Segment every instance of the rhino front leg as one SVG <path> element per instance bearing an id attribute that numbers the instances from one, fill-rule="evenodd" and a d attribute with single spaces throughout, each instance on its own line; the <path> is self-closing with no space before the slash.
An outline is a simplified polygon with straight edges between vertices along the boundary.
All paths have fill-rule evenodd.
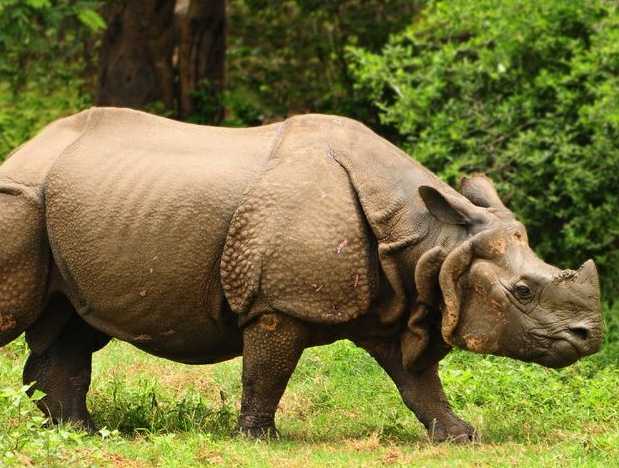
<path id="1" fill-rule="evenodd" d="M 32 329 L 27 331 L 26 335 L 31 351 L 26 363 L 23 374 L 23 380 L 26 385 L 35 382 L 30 391 L 39 390 L 47 394 L 37 405 L 54 423 L 69 422 L 77 424 L 89 431 L 95 431 L 95 426 L 86 408 L 86 395 L 89 389 L 91 377 L 91 363 L 92 353 L 101 348 L 108 342 L 109 338 L 91 327 L 71 310 L 70 316 L 61 330 L 57 330 L 51 325 L 53 320 L 44 320 L 52 314 L 59 314 L 59 320 L 62 306 L 71 307 L 65 299 L 52 303 L 45 311 L 40 324 L 35 324 Z"/>
<path id="2" fill-rule="evenodd" d="M 274 423 L 275 412 L 288 382 L 309 339 L 309 332 L 305 324 L 294 318 L 279 313 L 269 313 L 261 316 L 244 329 L 243 358 L 243 394 L 239 424 L 241 432 L 251 437 L 270 437 L 278 435 Z"/>
<path id="3" fill-rule="evenodd" d="M 469 442 L 477 439 L 477 433 L 473 427 L 456 416 L 450 406 L 444 393 L 438 372 L 438 361 L 421 371 L 413 372 L 406 370 L 403 366 L 399 342 L 369 341 L 362 341 L 356 343 L 368 352 L 391 377 L 399 391 L 407 407 L 412 410 L 428 431 L 429 437 L 436 442 L 448 441 L 461 442 Z"/>

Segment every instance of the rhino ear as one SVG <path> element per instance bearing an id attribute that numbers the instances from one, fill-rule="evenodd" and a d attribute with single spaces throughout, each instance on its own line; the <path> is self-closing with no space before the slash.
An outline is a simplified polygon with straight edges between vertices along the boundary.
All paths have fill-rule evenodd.
<path id="1" fill-rule="evenodd" d="M 431 186 L 424 185 L 419 187 L 418 191 L 427 208 L 432 215 L 440 221 L 447 224 L 457 224 L 464 225 L 473 223 L 477 217 L 475 207 L 467 200 L 461 197 L 445 194 Z"/>
<path id="2" fill-rule="evenodd" d="M 472 176 L 462 178 L 460 192 L 475 205 L 486 208 L 495 208 L 503 210 L 507 209 L 504 205 L 499 197 L 492 181 L 492 180 L 483 174 L 473 174 Z"/>

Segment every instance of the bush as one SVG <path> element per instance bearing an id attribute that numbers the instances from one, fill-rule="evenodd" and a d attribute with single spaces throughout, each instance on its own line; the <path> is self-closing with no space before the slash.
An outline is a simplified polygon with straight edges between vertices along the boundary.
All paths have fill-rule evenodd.
<path id="1" fill-rule="evenodd" d="M 33 136 L 44 126 L 56 119 L 68 115 L 88 107 L 91 102 L 89 96 L 80 93 L 77 80 L 67 80 L 67 89 L 50 90 L 48 95 L 43 95 L 39 90 L 32 88 L 22 90 L 15 99 L 0 83 L 0 163 L 14 149 Z"/>
<path id="2" fill-rule="evenodd" d="M 532 243 L 544 258 L 553 263 L 573 268 L 592 256 L 600 268 L 607 297 L 619 297 L 619 94 L 619 16 L 616 2 L 601 0 L 545 1 L 533 0 L 433 1 L 421 16 L 403 32 L 392 37 L 380 55 L 356 48 L 348 49 L 354 64 L 351 70 L 359 90 L 370 94 L 380 110 L 382 122 L 397 130 L 404 148 L 417 159 L 453 184 L 461 174 L 479 171 L 487 172 L 495 181 L 503 198 L 527 225 Z"/>
<path id="3" fill-rule="evenodd" d="M 337 2 L 314 0 L 287 0 L 280 2 L 260 0 L 230 0 L 228 16 L 229 26 L 227 58 L 227 90 L 224 96 L 229 125 L 251 125 L 278 120 L 289 115 L 306 112 L 338 113 L 374 123 L 377 118 L 364 96 L 355 94 L 349 75 L 345 46 L 354 44 L 377 52 L 384 45 L 390 34 L 401 30 L 421 7 L 423 0 L 342 0 Z"/>

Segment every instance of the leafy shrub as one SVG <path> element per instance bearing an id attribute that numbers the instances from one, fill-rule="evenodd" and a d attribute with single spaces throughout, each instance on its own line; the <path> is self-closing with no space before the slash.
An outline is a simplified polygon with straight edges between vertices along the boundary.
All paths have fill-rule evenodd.
<path id="1" fill-rule="evenodd" d="M 353 61 L 352 73 L 358 89 L 369 94 L 380 110 L 382 122 L 396 129 L 401 139 L 400 143 L 417 159 L 452 183 L 461 175 L 475 171 L 484 171 L 494 179 L 503 198 L 527 225 L 532 243 L 546 260 L 567 267 L 574 267 L 592 256 L 600 267 L 607 297 L 619 297 L 619 54 L 619 16 L 617 2 L 602 0 L 482 0 L 475 2 L 454 0 L 431 2 L 423 14 L 403 32 L 392 37 L 379 55 L 359 48 L 348 49 Z"/>
<path id="2" fill-rule="evenodd" d="M 26 393 L 30 386 L 28 385 L 21 388 L 5 388 L 0 390 L 0 417 L 7 422 L 0 434 L 0 463 L 4 466 L 23 466 L 30 465 L 34 463 L 48 465 L 51 460 L 62 457 L 64 452 L 83 443 L 86 433 L 71 430 L 68 426 L 58 426 L 51 429 L 43 429 L 48 421 L 35 406 L 35 402 L 43 398 L 44 394 L 36 390 L 31 398 Z M 24 455 L 26 451 L 37 455 L 31 458 Z"/>
<path id="3" fill-rule="evenodd" d="M 44 95 L 38 90 L 31 87 L 20 92 L 18 98 L 12 98 L 10 93 L 0 83 L 0 163 L 15 148 L 30 138 L 45 125 L 60 117 L 65 116 L 83 109 L 90 105 L 90 96 L 79 93 L 78 80 L 68 80 L 66 89 L 50 90 L 48 95 Z"/>
<path id="4" fill-rule="evenodd" d="M 348 71 L 348 58 L 345 53 L 345 47 L 352 44 L 376 51 L 382 47 L 391 33 L 401 30 L 421 7 L 423 0 L 344 0 L 336 2 L 313 0 L 286 0 L 278 3 L 261 0 L 230 0 L 228 14 L 229 28 L 227 58 L 227 91 L 224 97 L 229 125 L 249 125 L 276 120 L 296 113 L 311 112 L 337 113 L 373 122 L 376 117 L 364 96 L 355 93 Z"/>

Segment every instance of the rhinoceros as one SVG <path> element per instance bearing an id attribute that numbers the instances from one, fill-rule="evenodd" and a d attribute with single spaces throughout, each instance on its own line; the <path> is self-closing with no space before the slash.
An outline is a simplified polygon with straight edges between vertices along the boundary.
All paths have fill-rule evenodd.
<path id="1" fill-rule="evenodd" d="M 476 431 L 454 414 L 447 401 L 438 374 L 438 362 L 454 347 L 561 368 L 599 350 L 602 328 L 598 273 L 591 259 L 575 271 L 558 269 L 540 260 L 529 247 L 525 228 L 501 201 L 490 179 L 478 174 L 463 179 L 459 192 L 360 122 L 337 116 L 303 115 L 261 127 L 238 129 L 191 125 L 127 109 L 94 108 L 54 122 L 8 157 L 0 169 L 0 347 L 24 333 L 30 352 L 22 378 L 47 395 L 38 403 L 53 421 L 70 421 L 94 429 L 85 402 L 90 383 L 92 354 L 116 337 L 156 356 L 185 363 L 206 364 L 243 356 L 240 431 L 254 437 L 276 435 L 274 416 L 278 403 L 304 349 L 346 338 L 367 351 L 394 381 L 404 401 L 436 440 L 474 440 Z"/>

